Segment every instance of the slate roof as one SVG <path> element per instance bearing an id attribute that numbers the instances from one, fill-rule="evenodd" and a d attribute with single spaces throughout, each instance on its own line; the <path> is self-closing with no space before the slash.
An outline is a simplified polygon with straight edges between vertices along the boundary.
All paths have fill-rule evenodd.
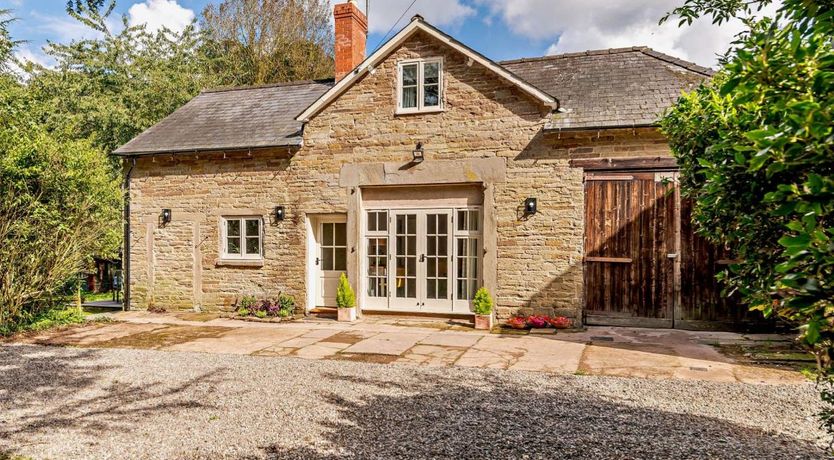
<path id="1" fill-rule="evenodd" d="M 193 151 L 222 150 L 290 146 L 301 145 L 301 123 L 294 118 L 317 99 L 334 84 L 332 80 L 321 81 L 307 81 L 251 87 L 208 90 L 202 92 L 180 108 L 115 151 L 115 155 L 131 155 Z"/>
<path id="2" fill-rule="evenodd" d="M 559 99 L 560 109 L 545 126 L 545 130 L 568 130 L 655 126 L 662 112 L 676 101 L 682 91 L 692 89 L 714 72 L 710 69 L 657 52 L 647 47 L 633 47 L 591 51 L 505 61 L 499 64 L 528 83 Z M 228 89 L 206 90 L 167 117 L 115 151 L 115 155 L 132 155 L 291 146 L 300 146 L 302 123 L 294 119 L 334 85 L 334 80 L 322 80 Z"/>
<path id="3" fill-rule="evenodd" d="M 654 126 L 664 110 L 676 102 L 682 91 L 692 89 L 714 72 L 710 69 L 657 52 L 647 47 L 631 47 L 590 51 L 508 61 L 499 63 L 525 80 L 558 98 L 562 113 L 554 114 L 545 129 L 559 130 L 596 129 L 637 126 Z"/>

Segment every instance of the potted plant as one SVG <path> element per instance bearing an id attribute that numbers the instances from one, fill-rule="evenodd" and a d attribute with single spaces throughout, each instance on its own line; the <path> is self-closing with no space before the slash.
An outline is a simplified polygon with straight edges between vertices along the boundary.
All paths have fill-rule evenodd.
<path id="1" fill-rule="evenodd" d="M 567 329 L 572 326 L 572 322 L 569 318 L 562 316 L 558 316 L 554 317 L 551 317 L 549 320 L 550 325 L 557 329 Z"/>
<path id="2" fill-rule="evenodd" d="M 340 277 L 336 298 L 338 314 L 338 321 L 356 321 L 355 294 L 349 283 L 346 275 L 343 272 Z"/>
<path id="3" fill-rule="evenodd" d="M 491 330 L 493 326 L 493 301 L 488 290 L 485 287 L 481 287 L 476 293 L 473 300 L 473 310 L 475 314 L 475 329 L 484 330 Z"/>

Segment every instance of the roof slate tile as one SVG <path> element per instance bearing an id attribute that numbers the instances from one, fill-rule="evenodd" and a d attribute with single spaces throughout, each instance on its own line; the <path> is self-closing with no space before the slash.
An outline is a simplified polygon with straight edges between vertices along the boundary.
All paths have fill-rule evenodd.
<path id="1" fill-rule="evenodd" d="M 272 85 L 210 90 L 204 91 L 167 117 L 115 151 L 116 155 L 131 155 L 175 152 L 256 148 L 301 145 L 301 123 L 294 118 L 333 85 L 333 80 L 322 81 L 306 81 Z"/>

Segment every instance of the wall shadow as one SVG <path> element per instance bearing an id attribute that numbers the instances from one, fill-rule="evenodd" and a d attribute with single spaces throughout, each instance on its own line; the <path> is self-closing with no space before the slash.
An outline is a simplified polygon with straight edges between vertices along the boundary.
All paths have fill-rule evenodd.
<path id="1" fill-rule="evenodd" d="M 632 407 L 574 389 L 563 394 L 487 376 L 481 383 L 443 378 L 442 385 L 427 383 L 407 386 L 369 377 L 350 377 L 349 383 L 386 389 L 388 394 L 368 396 L 359 401 L 345 399 L 334 393 L 320 393 L 321 402 L 338 408 L 339 415 L 327 422 L 318 449 L 310 446 L 290 447 L 275 444 L 262 447 L 262 453 L 248 458 L 290 459 L 369 458 L 550 458 L 590 459 L 613 458 L 819 458 L 823 452 L 811 443 L 784 435 L 776 435 L 713 418 Z M 340 375 L 326 375 L 328 380 L 338 380 Z"/>
<path id="2" fill-rule="evenodd" d="M 56 429 L 67 430 L 75 429 L 92 434 L 116 431 L 130 431 L 145 418 L 157 413 L 165 413 L 180 409 L 215 407 L 211 401 L 182 400 L 179 395 L 192 391 L 194 387 L 211 386 L 224 379 L 224 369 L 217 370 L 200 375 L 175 386 L 170 386 L 162 382 L 142 386 L 126 381 L 113 381 L 100 391 L 86 392 L 99 386 L 105 375 L 117 367 L 96 363 L 100 351 L 91 349 L 75 350 L 71 354 L 54 352 L 58 348 L 30 345 L 0 346 L 0 421 L 14 410 L 14 427 L 0 422 L 0 439 L 12 439 L 47 433 Z M 41 406 L 55 409 L 39 410 Z M 85 395 L 81 398 L 75 397 L 80 393 Z"/>

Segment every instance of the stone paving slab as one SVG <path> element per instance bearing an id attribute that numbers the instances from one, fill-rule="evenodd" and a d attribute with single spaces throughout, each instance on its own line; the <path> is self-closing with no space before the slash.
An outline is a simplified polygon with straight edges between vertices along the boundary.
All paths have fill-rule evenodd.
<path id="1" fill-rule="evenodd" d="M 176 344 L 164 349 L 175 351 L 185 351 L 215 353 L 246 354 L 251 354 L 259 350 L 290 340 L 305 332 L 301 330 L 296 330 L 276 328 L 267 329 L 263 328 L 237 328 L 225 333 L 218 337 L 206 338 L 200 338 L 189 342 Z"/>
<path id="2" fill-rule="evenodd" d="M 397 363 L 425 365 L 432 367 L 445 367 L 454 365 L 457 360 L 461 357 L 467 348 L 459 347 L 417 344 L 404 353 L 403 356 L 396 360 Z"/>
<path id="3" fill-rule="evenodd" d="M 419 341 L 425 338 L 429 334 L 423 333 L 414 333 L 407 329 L 408 332 L 385 332 L 361 341 L 351 346 L 344 350 L 345 353 L 362 353 L 392 355 L 401 355 L 407 350 L 411 348 Z"/>
<path id="4" fill-rule="evenodd" d="M 592 375 L 665 379 L 708 380 L 722 382 L 769 383 L 803 382 L 804 378 L 798 372 L 745 365 L 722 353 L 710 344 L 731 341 L 751 343 L 759 337 L 723 332 L 697 332 L 632 328 L 592 327 L 583 332 L 571 333 L 517 335 L 492 334 L 463 328 L 458 324 L 446 324 L 440 320 L 369 317 L 353 323 L 342 323 L 320 319 L 273 323 L 250 322 L 224 318 L 210 319 L 209 315 L 159 314 L 137 311 L 109 315 L 121 321 L 50 332 L 18 340 L 22 342 L 88 347 L 141 348 L 264 356 L 289 356 L 318 360 L 322 359 L 435 366 L 454 366 L 520 370 L 562 374 L 579 373 Z"/>

